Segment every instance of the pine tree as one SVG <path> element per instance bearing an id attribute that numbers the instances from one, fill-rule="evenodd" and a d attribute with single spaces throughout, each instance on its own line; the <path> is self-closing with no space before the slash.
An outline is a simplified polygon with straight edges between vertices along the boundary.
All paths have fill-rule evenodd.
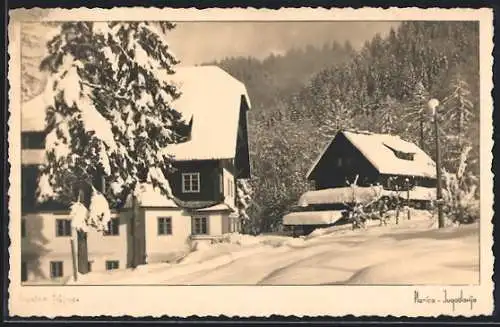
<path id="1" fill-rule="evenodd" d="M 324 113 L 325 117 L 322 121 L 319 131 L 326 139 L 332 139 L 339 130 L 352 128 L 353 123 L 352 118 L 352 112 L 338 99 L 336 99 L 331 101 L 322 108 L 327 111 Z"/>
<path id="2" fill-rule="evenodd" d="M 150 183 L 164 194 L 170 197 L 171 191 L 165 175 L 170 170 L 172 158 L 157 154 L 170 144 L 182 141 L 182 137 L 178 132 L 184 124 L 181 115 L 170 107 L 171 101 L 180 96 L 176 87 L 167 83 L 168 75 L 174 73 L 173 66 L 178 63 L 164 40 L 164 34 L 175 26 L 171 23 L 163 22 L 154 25 L 142 22 L 68 22 L 60 25 L 60 33 L 47 43 L 48 55 L 42 62 L 41 68 L 50 73 L 47 98 L 53 99 L 46 116 L 47 133 L 46 144 L 47 162 L 42 169 L 39 187 L 39 201 L 54 199 L 71 205 L 74 227 L 77 231 L 79 253 L 86 257 L 86 229 L 106 230 L 110 217 L 109 207 L 119 205 L 127 195 L 137 193 L 143 183 Z M 79 272 L 87 272 L 88 258 L 79 257 Z"/>
<path id="3" fill-rule="evenodd" d="M 468 127 L 474 114 L 474 104 L 470 99 L 471 93 L 467 83 L 460 74 L 456 74 L 452 80 L 450 85 L 451 93 L 443 102 L 446 109 L 443 113 L 443 121 L 448 123 L 445 126 L 449 131 L 447 136 L 447 140 L 450 145 L 450 154 L 453 158 L 448 158 L 448 161 L 455 161 L 455 166 L 460 155 L 465 147 L 471 145 L 467 138 Z"/>
<path id="4" fill-rule="evenodd" d="M 238 179 L 237 183 L 236 202 L 238 210 L 238 214 L 240 221 L 247 223 L 250 219 L 248 214 L 248 210 L 252 203 L 252 191 L 251 186 L 248 180 Z"/>
<path id="5" fill-rule="evenodd" d="M 399 103 L 391 97 L 387 95 L 383 100 L 373 104 L 372 107 L 373 114 L 370 120 L 370 124 L 373 131 L 385 134 L 393 134 L 398 132 L 398 125 L 397 121 L 400 115 L 399 111 L 400 107 Z"/>
<path id="6" fill-rule="evenodd" d="M 410 140 L 418 140 L 418 143 L 421 149 L 426 150 L 426 144 L 425 140 L 430 133 L 430 125 L 428 124 L 427 103 L 429 101 L 430 97 L 428 92 L 421 81 L 418 81 L 415 85 L 405 113 L 402 118 L 403 118 L 402 122 L 405 126 L 405 132 L 409 137 Z M 415 135 L 415 131 L 418 131 L 418 135 Z"/>

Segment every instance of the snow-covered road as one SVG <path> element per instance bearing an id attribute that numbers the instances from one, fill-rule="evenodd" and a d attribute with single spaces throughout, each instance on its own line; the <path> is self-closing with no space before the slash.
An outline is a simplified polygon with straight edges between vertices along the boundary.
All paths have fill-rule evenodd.
<path id="1" fill-rule="evenodd" d="M 479 283 L 479 224 L 474 224 L 438 230 L 430 219 L 417 219 L 390 226 L 373 226 L 366 230 L 337 230 L 333 228 L 315 231 L 312 235 L 304 238 L 293 238 L 281 236 L 246 236 L 234 235 L 230 243 L 223 243 L 191 253 L 185 260 L 178 264 L 153 264 L 142 266 L 134 270 L 125 270 L 101 273 L 91 273 L 80 278 L 78 283 L 89 284 L 143 284 L 196 285 L 241 285 L 358 284 L 473 284 Z"/>

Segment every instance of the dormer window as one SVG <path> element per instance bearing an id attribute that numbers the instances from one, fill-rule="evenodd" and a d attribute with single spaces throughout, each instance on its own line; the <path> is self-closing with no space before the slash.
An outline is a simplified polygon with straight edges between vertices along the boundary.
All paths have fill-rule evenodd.
<path id="1" fill-rule="evenodd" d="M 199 193 L 200 191 L 200 173 L 183 173 L 182 176 L 182 189 L 183 193 Z"/>
<path id="2" fill-rule="evenodd" d="M 409 152 L 405 152 L 394 148 L 384 143 L 385 146 L 392 151 L 397 158 L 404 160 L 413 161 L 415 153 Z"/>

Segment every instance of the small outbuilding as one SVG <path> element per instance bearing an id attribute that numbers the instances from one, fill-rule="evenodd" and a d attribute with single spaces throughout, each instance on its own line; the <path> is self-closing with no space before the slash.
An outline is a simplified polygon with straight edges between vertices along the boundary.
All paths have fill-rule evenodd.
<path id="1" fill-rule="evenodd" d="M 399 136 L 361 131 L 344 130 L 338 132 L 322 151 L 307 173 L 307 179 L 314 182 L 316 190 L 306 192 L 299 198 L 297 206 L 288 214 L 283 217 L 283 225 L 294 230 L 301 229 L 303 234 L 307 234 L 315 228 L 335 225 L 347 221 L 345 214 L 353 204 L 366 204 L 374 203 L 383 198 L 387 199 L 390 207 L 396 203 L 421 208 L 429 207 L 431 203 L 436 197 L 436 167 L 434 161 L 421 149 L 413 143 L 403 140 Z"/>

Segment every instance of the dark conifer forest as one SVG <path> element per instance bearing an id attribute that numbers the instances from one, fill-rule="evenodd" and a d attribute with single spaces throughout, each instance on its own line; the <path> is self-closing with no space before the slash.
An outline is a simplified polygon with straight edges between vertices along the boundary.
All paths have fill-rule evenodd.
<path id="1" fill-rule="evenodd" d="M 432 118 L 427 107 L 428 99 L 435 98 L 440 101 L 439 118 L 444 168 L 450 172 L 456 172 L 460 163 L 460 155 L 466 147 L 471 149 L 467 161 L 467 173 L 479 176 L 479 26 L 477 22 L 412 21 L 404 22 L 384 36 L 375 36 L 360 49 L 356 49 L 348 42 L 342 44 L 334 42 L 319 48 L 311 46 L 293 48 L 282 55 L 271 55 L 261 61 L 252 57 L 227 58 L 216 62 L 206 62 L 218 65 L 246 85 L 253 105 L 248 117 L 252 172 L 253 201 L 248 213 L 252 220 L 251 227 L 260 231 L 269 231 L 279 228 L 281 219 L 303 192 L 311 187 L 306 179 L 307 171 L 325 145 L 339 129 L 351 128 L 375 132 L 396 134 L 419 145 L 433 158 L 435 153 Z M 50 31 L 51 25 L 28 25 L 23 30 L 24 53 L 22 62 L 23 82 L 23 101 L 28 100 L 43 90 L 46 77 L 37 67 L 46 44 L 36 36 L 42 28 Z"/>
<path id="2" fill-rule="evenodd" d="M 252 227 L 262 231 L 278 229 L 282 216 L 310 186 L 306 179 L 307 171 L 325 144 L 340 129 L 351 128 L 375 132 L 396 134 L 419 145 L 433 158 L 435 153 L 432 119 L 427 107 L 428 99 L 435 98 L 440 101 L 439 117 L 444 168 L 452 173 L 458 169 L 460 154 L 466 146 L 472 149 L 467 160 L 467 170 L 478 177 L 479 170 L 479 25 L 474 22 L 404 22 L 396 29 L 391 31 L 386 37 L 376 36 L 357 51 L 348 43 L 344 44 L 333 43 L 320 48 L 307 47 L 294 49 L 280 56 L 270 56 L 262 61 L 251 58 L 228 58 L 215 63 L 246 84 L 253 106 L 249 115 L 252 169 L 253 204 L 250 216 L 253 220 Z"/>

